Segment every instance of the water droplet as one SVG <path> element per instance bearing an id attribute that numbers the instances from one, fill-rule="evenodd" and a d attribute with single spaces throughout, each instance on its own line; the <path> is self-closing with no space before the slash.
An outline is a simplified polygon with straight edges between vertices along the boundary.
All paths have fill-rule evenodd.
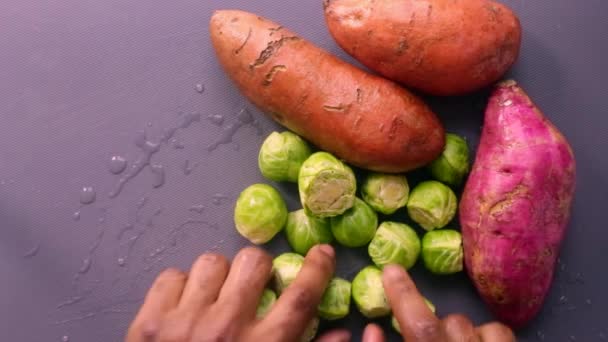
<path id="1" fill-rule="evenodd" d="M 164 166 L 159 164 L 153 164 L 152 166 L 151 164 L 151 169 L 153 176 L 153 187 L 156 188 L 161 187 L 165 182 L 165 173 Z"/>
<path id="2" fill-rule="evenodd" d="M 544 332 L 540 330 L 536 332 L 536 337 L 537 335 L 538 340 L 544 340 L 545 336 Z"/>
<path id="3" fill-rule="evenodd" d="M 39 251 L 41 245 L 42 244 L 38 243 L 36 245 L 29 250 L 24 253 L 23 256 L 25 258 L 31 258 L 37 255 Z"/>
<path id="4" fill-rule="evenodd" d="M 80 220 L 81 212 L 79 211 L 75 211 L 72 216 L 72 217 L 74 221 L 78 221 Z"/>
<path id="5" fill-rule="evenodd" d="M 562 304 L 563 304 L 567 303 L 568 299 L 565 295 L 563 295 L 559 298 L 559 302 Z"/>
<path id="6" fill-rule="evenodd" d="M 96 191 L 92 188 L 94 187 L 86 186 L 81 189 L 80 196 L 80 203 L 85 204 L 90 204 L 94 202 L 96 198 Z"/>
<path id="7" fill-rule="evenodd" d="M 591 305 L 592 303 L 591 299 L 586 299 L 586 301 L 585 301 L 587 305 Z"/>
<path id="8" fill-rule="evenodd" d="M 184 175 L 190 175 L 193 171 L 198 165 L 198 163 L 191 163 L 190 160 L 186 160 L 183 165 L 182 168 Z"/>
<path id="9" fill-rule="evenodd" d="M 118 265 L 122 267 L 124 267 L 126 264 L 126 260 L 124 258 L 120 257 L 117 260 Z"/>
<path id="10" fill-rule="evenodd" d="M 217 206 L 219 206 L 223 204 L 225 200 L 229 199 L 228 198 L 227 196 L 219 193 L 212 195 L 212 203 Z"/>
<path id="11" fill-rule="evenodd" d="M 119 174 L 123 172 L 126 168 L 127 166 L 127 162 L 126 158 L 118 155 L 116 155 L 111 157 L 108 166 L 109 171 L 114 174 Z"/>
<path id="12" fill-rule="evenodd" d="M 63 342 L 69 342 L 70 340 L 70 339 L 68 335 L 64 335 L 61 340 Z"/>
<path id="13" fill-rule="evenodd" d="M 570 335 L 569 338 L 570 341 L 576 341 L 576 337 L 574 335 Z"/>
<path id="14" fill-rule="evenodd" d="M 122 190 L 127 182 L 137 176 L 146 166 L 150 164 L 151 157 L 160 150 L 160 143 L 155 143 L 145 140 L 145 133 L 143 136 L 144 139 L 143 143 L 140 139 L 136 139 L 137 146 L 141 148 L 142 154 L 131 166 L 126 173 L 118 181 L 113 190 L 109 193 L 109 197 L 112 198 L 116 197 Z"/>
<path id="15" fill-rule="evenodd" d="M 82 264 L 79 270 L 78 269 L 78 273 L 83 274 L 87 273 L 90 270 L 91 266 L 91 262 L 92 264 L 90 257 L 86 257 L 88 258 L 83 259 Z"/>
<path id="16" fill-rule="evenodd" d="M 182 121 L 179 125 L 178 128 L 184 129 L 189 127 L 189 126 L 195 122 L 200 122 L 201 118 L 201 114 L 199 113 L 189 113 L 184 116 L 183 115 Z"/>
<path id="17" fill-rule="evenodd" d="M 601 331 L 598 335 L 599 338 L 603 340 L 606 340 L 606 334 L 602 332 Z"/>
<path id="18" fill-rule="evenodd" d="M 135 145 L 138 147 L 143 148 L 147 140 L 147 136 L 145 131 L 141 130 L 143 131 L 137 131 L 136 134 L 134 141 Z"/>
<path id="19" fill-rule="evenodd" d="M 204 85 L 199 83 L 195 85 L 195 90 L 199 93 L 201 94 L 204 93 L 205 89 Z"/>
<path id="20" fill-rule="evenodd" d="M 500 103 L 500 106 L 509 106 L 513 104 L 513 101 L 510 99 L 508 99 Z"/>
<path id="21" fill-rule="evenodd" d="M 214 115 L 210 115 L 207 117 L 209 121 L 213 124 L 217 126 L 221 126 L 222 125 L 224 121 L 224 116 L 222 115 L 216 114 Z"/>
<path id="22" fill-rule="evenodd" d="M 189 211 L 199 213 L 197 214 L 202 214 L 205 208 L 203 205 L 197 204 L 199 205 L 194 205 L 189 208 Z"/>
<path id="23" fill-rule="evenodd" d="M 152 122 L 147 122 L 147 127 L 152 127 L 153 126 Z"/>
<path id="24" fill-rule="evenodd" d="M 171 145 L 174 149 L 184 149 L 185 147 L 184 143 L 176 138 L 172 138 L 170 141 Z"/>

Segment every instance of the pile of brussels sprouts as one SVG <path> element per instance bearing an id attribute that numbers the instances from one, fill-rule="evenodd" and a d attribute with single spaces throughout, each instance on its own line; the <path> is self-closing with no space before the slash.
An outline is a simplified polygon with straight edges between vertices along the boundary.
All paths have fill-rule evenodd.
<path id="1" fill-rule="evenodd" d="M 406 176 L 401 174 L 370 173 L 363 179 L 357 197 L 357 178 L 350 167 L 327 152 L 314 152 L 308 144 L 296 134 L 287 131 L 282 133 L 272 132 L 264 142 L 259 153 L 259 169 L 264 177 L 272 181 L 297 183 L 303 208 L 289 213 L 285 203 L 277 189 L 265 184 L 255 184 L 245 189 L 237 199 L 234 216 L 236 228 L 240 234 L 254 244 L 265 244 L 283 230 L 290 246 L 295 253 L 284 253 L 273 260 L 273 290 L 267 289 L 260 303 L 257 316 L 263 316 L 275 302 L 277 297 L 295 278 L 303 263 L 303 256 L 315 245 L 336 242 L 344 246 L 353 248 L 366 246 L 372 263 L 360 271 L 351 282 L 337 277 L 331 281 L 318 308 L 318 317 L 327 320 L 339 319 L 349 315 L 351 296 L 359 312 L 370 319 L 390 315 L 390 310 L 381 281 L 381 269 L 387 264 L 398 264 L 409 270 L 421 258 L 425 267 L 434 274 L 453 274 L 463 270 L 463 251 L 461 234 L 456 230 L 444 229 L 454 219 L 457 209 L 457 197 L 451 187 L 459 188 L 469 171 L 469 150 L 465 139 L 454 134 L 447 134 L 445 148 L 441 156 L 426 168 L 434 179 L 421 182 L 411 190 Z M 425 232 L 421 239 L 415 229 L 404 223 L 389 221 L 379 222 L 378 213 L 405 217 L 405 212 Z M 308 341 L 314 337 L 319 320 L 315 318 L 303 340 Z M 432 303 L 427 302 L 431 310 L 436 310 Z"/>

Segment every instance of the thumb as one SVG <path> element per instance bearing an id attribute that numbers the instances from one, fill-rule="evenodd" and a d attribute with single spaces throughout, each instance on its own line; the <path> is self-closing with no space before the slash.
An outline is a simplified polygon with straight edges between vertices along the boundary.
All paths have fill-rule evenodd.
<path id="1" fill-rule="evenodd" d="M 375 324 L 368 324 L 365 329 L 363 335 L 362 342 L 384 342 L 385 340 L 384 334 L 382 328 Z"/>
<path id="2" fill-rule="evenodd" d="M 317 337 L 316 342 L 349 342 L 351 339 L 351 335 L 350 331 L 346 330 L 334 330 L 324 334 L 318 338 Z"/>

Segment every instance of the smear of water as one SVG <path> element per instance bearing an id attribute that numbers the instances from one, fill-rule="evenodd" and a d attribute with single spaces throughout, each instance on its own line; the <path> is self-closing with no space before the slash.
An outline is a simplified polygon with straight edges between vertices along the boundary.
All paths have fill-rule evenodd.
<path id="1" fill-rule="evenodd" d="M 40 249 L 41 245 L 41 244 L 39 241 L 36 245 L 29 250 L 24 253 L 23 256 L 25 258 L 31 258 L 37 255 Z"/>
<path id="2" fill-rule="evenodd" d="M 108 166 L 109 171 L 114 174 L 119 174 L 123 172 L 126 168 L 128 163 L 126 158 L 122 156 L 119 155 L 111 156 Z"/>
<path id="3" fill-rule="evenodd" d="M 233 142 L 233 138 L 240 128 L 247 125 L 251 125 L 257 128 L 257 131 L 260 136 L 264 131 L 258 121 L 254 120 L 252 114 L 245 108 L 238 113 L 235 121 L 229 124 L 223 128 L 219 138 L 213 143 L 207 147 L 208 151 L 212 152 L 220 146 L 225 144 L 229 144 Z"/>
<path id="4" fill-rule="evenodd" d="M 64 307 L 70 306 L 82 301 L 85 297 L 83 296 L 75 296 L 68 299 L 63 302 L 59 303 L 56 307 L 56 309 L 60 309 Z"/>
<path id="5" fill-rule="evenodd" d="M 221 126 L 223 124 L 224 120 L 224 116 L 219 114 L 214 114 L 216 115 L 209 115 L 207 118 L 211 123 L 217 126 Z"/>
<path id="6" fill-rule="evenodd" d="M 205 207 L 204 205 L 198 204 L 199 205 L 194 205 L 192 206 L 188 209 L 189 211 L 194 212 L 200 214 L 204 211 Z"/>
<path id="7" fill-rule="evenodd" d="M 165 182 L 165 170 L 163 165 L 157 164 L 153 164 L 151 165 L 151 169 L 153 176 L 153 187 L 156 188 L 161 187 Z"/>
<path id="8" fill-rule="evenodd" d="M 104 234 L 105 234 L 105 229 L 102 229 L 98 235 L 96 239 L 89 249 L 87 256 L 83 259 L 81 266 L 77 272 L 74 279 L 77 280 L 79 274 L 83 274 L 87 273 L 90 269 L 92 264 L 93 255 L 102 242 Z"/>
<path id="9" fill-rule="evenodd" d="M 184 149 L 185 147 L 184 143 L 178 139 L 174 137 L 170 141 L 171 146 L 175 149 Z"/>
<path id="10" fill-rule="evenodd" d="M 217 206 L 223 205 L 226 200 L 230 198 L 229 197 L 225 195 L 220 193 L 217 193 L 212 196 L 212 203 Z"/>
<path id="11" fill-rule="evenodd" d="M 96 193 L 93 187 L 89 186 L 86 186 L 81 189 L 80 196 L 80 203 L 85 204 L 90 204 L 94 202 L 95 202 L 96 197 Z"/>
<path id="12" fill-rule="evenodd" d="M 193 172 L 196 167 L 198 167 L 198 163 L 191 163 L 190 160 L 185 160 L 182 166 L 182 170 L 184 174 L 185 175 L 189 175 Z"/>
<path id="13" fill-rule="evenodd" d="M 78 273 L 83 274 L 87 273 L 90 270 L 92 262 L 90 257 L 85 257 L 87 258 L 83 259 L 82 264 L 78 271 Z"/>
<path id="14" fill-rule="evenodd" d="M 117 240 L 121 240 L 124 235 L 126 232 L 134 229 L 134 225 L 132 224 L 127 224 L 118 232 L 117 236 Z"/>
<path id="15" fill-rule="evenodd" d="M 148 227 L 150 227 L 154 226 L 154 219 L 159 216 L 162 213 L 163 209 L 161 208 L 157 208 L 153 214 L 153 215 L 149 217 L 146 223 L 147 228 Z"/>

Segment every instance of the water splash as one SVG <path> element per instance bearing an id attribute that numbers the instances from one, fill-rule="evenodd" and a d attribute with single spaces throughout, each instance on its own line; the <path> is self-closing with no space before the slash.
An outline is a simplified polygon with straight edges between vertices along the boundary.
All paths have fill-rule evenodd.
<path id="1" fill-rule="evenodd" d="M 216 114 L 214 115 L 209 115 L 207 118 L 211 123 L 217 126 L 221 126 L 224 122 L 224 116 L 222 115 Z"/>
<path id="2" fill-rule="evenodd" d="M 219 138 L 213 143 L 207 147 L 208 151 L 211 152 L 218 148 L 219 146 L 232 143 L 235 135 L 239 130 L 241 128 L 247 125 L 252 125 L 257 129 L 258 135 L 263 134 L 263 129 L 259 122 L 253 118 L 252 114 L 245 108 L 238 113 L 235 121 L 229 124 L 223 128 Z"/>

